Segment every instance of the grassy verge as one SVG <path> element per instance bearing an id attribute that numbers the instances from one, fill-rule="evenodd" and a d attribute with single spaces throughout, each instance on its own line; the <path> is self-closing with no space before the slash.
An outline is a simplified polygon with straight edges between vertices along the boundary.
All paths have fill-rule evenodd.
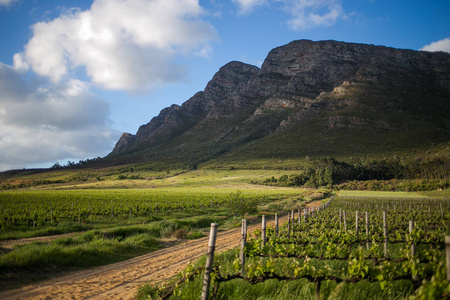
<path id="1" fill-rule="evenodd" d="M 14 250 L 0 256 L 0 289 L 8 289 L 38 280 L 44 279 L 55 275 L 59 275 L 63 272 L 83 268 L 102 265 L 127 259 L 160 248 L 159 242 L 150 229 L 138 228 L 133 228 L 134 233 L 130 233 L 130 229 L 124 230 L 121 228 L 113 228 L 107 231 L 101 231 L 95 230 L 86 232 L 76 237 L 59 238 L 50 242 L 36 242 L 24 245 L 16 246 Z"/>
<path id="2" fill-rule="evenodd" d="M 339 191 L 339 196 L 342 197 L 359 197 L 382 198 L 425 198 L 428 197 L 421 193 L 407 192 L 400 192 L 378 191 L 360 191 L 346 190 L 343 190 Z"/>
<path id="3" fill-rule="evenodd" d="M 450 198 L 450 189 L 447 189 L 443 190 L 425 191 L 417 192 L 420 194 L 427 197 L 440 198 Z"/>
<path id="4" fill-rule="evenodd" d="M 27 238 L 49 236 L 68 233 L 77 232 L 82 232 L 91 229 L 91 226 L 85 225 L 87 224 L 67 223 L 66 222 L 55 226 L 47 226 L 42 228 L 38 228 L 34 230 L 30 230 L 30 229 L 24 226 L 18 227 L 12 230 L 7 231 L 0 233 L 0 241 L 7 240 L 11 240 Z"/>
<path id="5" fill-rule="evenodd" d="M 5 251 L 0 257 L 0 290 L 8 289 L 38 280 L 61 274 L 63 272 L 84 268 L 103 265 L 124 260 L 156 250 L 162 247 L 161 240 L 174 239 L 181 241 L 185 239 L 193 239 L 203 237 L 213 221 L 223 224 L 227 221 L 217 215 L 213 216 L 199 216 L 180 219 L 164 219 L 160 221 L 154 221 L 147 224 L 124 225 L 101 229 L 90 230 L 75 236 L 58 238 L 49 242 L 34 242 L 22 245 L 16 245 L 12 251 Z"/>

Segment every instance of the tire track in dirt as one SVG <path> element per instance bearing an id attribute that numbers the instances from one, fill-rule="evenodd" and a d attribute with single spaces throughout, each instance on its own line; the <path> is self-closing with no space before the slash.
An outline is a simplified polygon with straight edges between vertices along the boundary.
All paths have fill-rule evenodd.
<path id="1" fill-rule="evenodd" d="M 22 245 L 34 242 L 48 242 L 58 238 L 74 236 L 75 235 L 83 233 L 81 232 L 73 232 L 69 233 L 61 234 L 49 236 L 33 237 L 14 240 L 10 240 L 0 241 L 0 248 L 11 250 L 17 245 Z"/>
<path id="2" fill-rule="evenodd" d="M 0 298 L 5 300 L 14 299 L 135 299 L 138 288 L 141 284 L 151 281 L 154 285 L 167 280 L 186 268 L 191 261 L 195 261 L 207 252 L 208 241 L 209 237 L 205 237 L 200 239 L 189 241 L 121 262 L 67 274 L 57 279 L 51 279 L 44 282 L 0 293 Z M 240 227 L 229 231 L 218 232 L 216 243 L 216 254 L 240 246 Z M 260 223 L 248 226 L 249 235 L 257 228 L 261 227 Z M 287 221 L 287 215 L 279 219 L 281 225 Z M 273 224 L 274 220 L 268 220 L 267 225 Z M 307 206 L 315 205 L 314 201 Z"/>

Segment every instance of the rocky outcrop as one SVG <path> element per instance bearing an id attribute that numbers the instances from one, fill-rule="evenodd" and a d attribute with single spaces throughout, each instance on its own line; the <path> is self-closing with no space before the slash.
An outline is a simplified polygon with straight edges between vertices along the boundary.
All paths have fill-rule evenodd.
<path id="1" fill-rule="evenodd" d="M 123 133 L 118 141 L 115 146 L 112 153 L 118 153 L 120 152 L 135 141 L 136 140 L 136 136 L 129 133 Z"/>
<path id="2" fill-rule="evenodd" d="M 147 124 L 141 126 L 135 135 L 125 134 L 119 140 L 110 156 L 117 157 L 126 152 L 131 153 L 137 149 L 158 156 L 157 152 L 174 155 L 199 155 L 214 157 L 245 144 L 286 129 L 301 131 L 301 126 L 313 121 L 324 133 L 336 130 L 386 130 L 391 131 L 412 129 L 416 121 L 434 123 L 426 125 L 436 127 L 435 131 L 447 134 L 449 130 L 450 68 L 450 54 L 397 49 L 387 47 L 331 41 L 319 41 L 299 40 L 274 49 L 269 53 L 261 68 L 235 61 L 222 66 L 203 91 L 199 92 L 180 106 L 174 105 L 164 109 Z M 411 123 L 403 126 L 402 122 Z"/>

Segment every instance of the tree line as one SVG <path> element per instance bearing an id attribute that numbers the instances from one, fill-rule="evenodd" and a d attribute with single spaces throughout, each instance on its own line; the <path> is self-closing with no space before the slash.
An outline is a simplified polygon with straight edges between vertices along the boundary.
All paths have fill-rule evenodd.
<path id="1" fill-rule="evenodd" d="M 58 162 L 57 162 L 50 168 L 53 169 L 59 169 L 67 167 L 71 167 L 83 165 L 93 162 L 96 162 L 101 160 L 101 157 L 96 157 L 98 158 L 87 159 L 85 160 L 81 160 L 77 163 L 73 161 L 73 162 L 69 160 L 66 165 L 62 165 Z"/>
<path id="2" fill-rule="evenodd" d="M 284 175 L 278 178 L 271 177 L 264 180 L 264 184 L 283 186 L 304 186 L 316 188 L 323 186 L 329 187 L 334 186 L 345 188 L 350 188 L 349 182 L 383 182 L 390 181 L 391 189 L 412 190 L 425 190 L 444 189 L 449 187 L 450 165 L 450 158 L 444 158 L 438 157 L 434 158 L 407 160 L 397 157 L 379 160 L 362 158 L 355 162 L 339 161 L 332 157 L 327 157 L 307 162 L 298 173 L 289 175 Z M 381 184 L 370 184 L 365 186 L 360 184 L 360 189 L 385 189 Z M 406 180 L 409 184 L 404 184 Z"/>

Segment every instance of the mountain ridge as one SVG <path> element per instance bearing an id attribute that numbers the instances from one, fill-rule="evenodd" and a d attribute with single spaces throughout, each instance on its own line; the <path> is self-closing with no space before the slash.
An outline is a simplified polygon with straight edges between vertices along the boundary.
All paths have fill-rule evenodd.
<path id="1" fill-rule="evenodd" d="M 233 154 L 237 157 L 253 146 L 254 156 L 300 157 L 315 152 L 319 155 L 342 155 L 345 151 L 343 143 L 355 144 L 363 151 L 371 149 L 364 140 L 370 136 L 377 150 L 392 143 L 396 146 L 415 146 L 407 137 L 416 139 L 418 144 L 428 141 L 447 142 L 450 131 L 449 117 L 450 81 L 450 54 L 398 49 L 388 47 L 332 41 L 322 41 L 298 40 L 271 50 L 260 68 L 240 62 L 233 61 L 220 68 L 203 90 L 197 93 L 181 105 L 173 105 L 164 109 L 148 123 L 141 126 L 135 135 L 124 133 L 106 160 L 130 162 L 158 160 L 182 160 L 193 165 Z M 272 144 L 284 141 L 291 145 L 285 149 L 276 150 Z M 343 137 L 347 142 L 339 141 Z"/>

